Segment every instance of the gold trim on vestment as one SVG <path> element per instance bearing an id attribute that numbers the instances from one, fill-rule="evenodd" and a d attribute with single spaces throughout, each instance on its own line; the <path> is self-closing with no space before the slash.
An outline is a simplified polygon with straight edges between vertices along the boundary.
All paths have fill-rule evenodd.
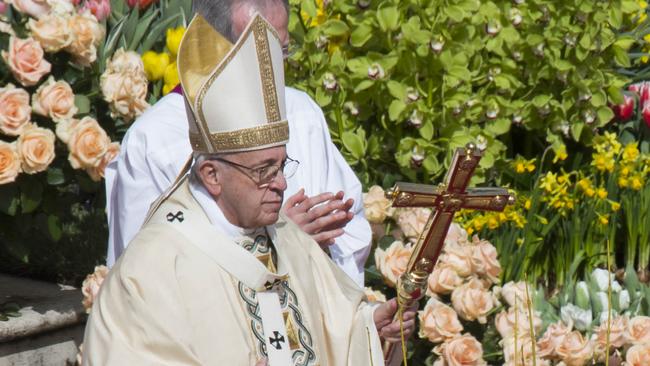
<path id="1" fill-rule="evenodd" d="M 224 152 L 245 151 L 255 149 L 259 149 L 265 146 L 269 147 L 283 143 L 287 141 L 289 137 L 289 128 L 287 120 L 281 122 L 271 123 L 251 128 L 244 129 L 231 132 L 223 132 L 210 134 L 210 142 L 217 152 Z M 190 138 L 193 148 L 199 147 L 202 140 L 199 134 L 190 133 Z"/>

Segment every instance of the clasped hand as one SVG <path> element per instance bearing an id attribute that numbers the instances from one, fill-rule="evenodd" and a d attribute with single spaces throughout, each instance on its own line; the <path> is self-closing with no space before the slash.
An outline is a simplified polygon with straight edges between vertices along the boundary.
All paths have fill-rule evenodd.
<path id="1" fill-rule="evenodd" d="M 335 194 L 330 192 L 322 193 L 315 196 L 309 197 L 304 193 L 304 189 L 300 189 L 302 190 L 288 198 L 283 207 L 285 214 L 305 232 L 311 236 L 323 249 L 334 243 L 336 238 L 343 235 L 345 225 L 353 219 L 354 215 L 350 210 L 354 202 L 352 199 L 343 200 L 345 194 L 341 191 Z"/>

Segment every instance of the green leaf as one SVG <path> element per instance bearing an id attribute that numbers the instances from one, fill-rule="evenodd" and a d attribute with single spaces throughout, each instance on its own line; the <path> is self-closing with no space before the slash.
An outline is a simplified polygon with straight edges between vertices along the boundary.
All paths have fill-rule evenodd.
<path id="1" fill-rule="evenodd" d="M 19 194 L 17 184 L 10 184 L 6 185 L 0 185 L 0 212 L 1 212 L 10 216 L 14 216 L 16 214 L 19 203 Z"/>
<path id="2" fill-rule="evenodd" d="M 358 84 L 357 85 L 354 90 L 354 93 L 358 93 L 371 87 L 374 85 L 374 80 L 371 80 L 367 79 L 362 81 Z"/>
<path id="3" fill-rule="evenodd" d="M 156 41 L 160 40 L 162 36 L 170 26 L 172 26 L 179 18 L 181 14 L 175 14 L 175 15 L 161 22 L 157 23 L 151 29 L 148 33 L 148 35 L 140 45 L 138 48 L 138 53 L 143 54 L 144 52 L 149 51 Z"/>
<path id="4" fill-rule="evenodd" d="M 631 65 L 628 53 L 622 48 L 618 46 L 614 45 L 611 47 L 614 53 L 614 58 L 617 64 L 623 67 L 630 67 Z"/>
<path id="5" fill-rule="evenodd" d="M 404 100 L 406 99 L 407 89 L 407 87 L 403 84 L 399 82 L 393 80 L 389 80 L 386 84 L 390 94 L 397 99 Z"/>
<path id="6" fill-rule="evenodd" d="M 607 92 L 609 96 L 610 100 L 613 104 L 620 104 L 624 103 L 624 97 L 622 92 L 620 88 L 612 85 L 607 88 Z"/>
<path id="7" fill-rule="evenodd" d="M 21 212 L 24 214 L 33 212 L 40 204 L 42 199 L 43 191 L 43 187 L 40 181 L 36 179 L 27 179 L 22 182 L 20 186 L 21 194 Z"/>
<path id="8" fill-rule="evenodd" d="M 305 11 L 309 16 L 309 17 L 313 18 L 317 16 L 317 12 L 316 1 L 314 0 L 302 0 L 300 3 L 301 10 Z"/>
<path id="9" fill-rule="evenodd" d="M 376 13 L 378 23 L 381 30 L 385 32 L 388 31 L 392 31 L 397 29 L 399 22 L 399 16 L 400 14 L 398 8 L 393 6 L 394 7 L 388 7 L 382 8 L 377 10 L 377 15 Z"/>
<path id="10" fill-rule="evenodd" d="M 90 109 L 90 101 L 88 97 L 82 94 L 76 94 L 74 97 L 74 103 L 78 110 L 76 115 L 84 115 L 89 113 Z"/>
<path id="11" fill-rule="evenodd" d="M 135 33 L 135 31 L 139 21 L 139 11 L 136 6 L 136 8 L 132 9 L 127 18 L 122 35 L 124 38 L 124 43 L 125 43 L 124 47 L 127 48 L 129 44 Z"/>
<path id="12" fill-rule="evenodd" d="M 430 39 L 430 33 L 422 30 L 421 31 L 420 20 L 418 17 L 414 16 L 406 23 L 402 27 L 402 33 L 405 39 L 413 43 L 420 44 L 428 43 Z"/>
<path id="13" fill-rule="evenodd" d="M 398 121 L 400 118 L 401 113 L 403 112 L 406 107 L 405 103 L 400 99 L 394 99 L 390 104 L 388 112 L 390 120 L 394 121 Z"/>
<path id="14" fill-rule="evenodd" d="M 461 7 L 452 5 L 448 5 L 444 7 L 442 7 L 443 11 L 448 17 L 450 20 L 454 22 L 458 22 L 462 21 L 465 17 L 465 13 Z"/>
<path id="15" fill-rule="evenodd" d="M 64 183 L 65 181 L 65 177 L 63 172 L 61 168 L 53 167 L 52 166 L 47 169 L 47 183 L 50 185 L 59 185 Z"/>
<path id="16" fill-rule="evenodd" d="M 341 20 L 335 19 L 331 19 L 322 24 L 324 34 L 331 36 L 341 36 L 345 35 L 349 32 L 349 28 L 347 24 Z"/>
<path id="17" fill-rule="evenodd" d="M 583 122 L 579 122 L 577 121 L 571 124 L 571 132 L 572 136 L 575 141 L 580 141 L 581 136 L 585 125 L 584 124 Z"/>
<path id="18" fill-rule="evenodd" d="M 636 42 L 635 38 L 629 37 L 623 37 L 621 38 L 620 38 L 614 42 L 614 46 L 620 47 L 621 48 L 626 51 L 628 51 Z"/>
<path id="19" fill-rule="evenodd" d="M 621 3 L 621 8 L 622 12 L 627 13 L 631 13 L 635 12 L 639 9 L 639 5 L 637 1 L 631 0 L 622 0 Z M 611 6 L 616 6 L 612 4 Z"/>
<path id="20" fill-rule="evenodd" d="M 423 167 L 427 170 L 426 171 L 432 174 L 436 174 L 440 171 L 442 167 L 434 154 L 430 154 L 424 159 L 423 163 Z"/>
<path id="21" fill-rule="evenodd" d="M 607 104 L 607 97 L 605 93 L 601 90 L 597 91 L 598 92 L 593 93 L 592 97 L 590 101 L 591 105 L 595 107 L 599 107 L 603 106 Z"/>
<path id="22" fill-rule="evenodd" d="M 350 39 L 350 44 L 355 47 L 362 47 L 368 40 L 372 38 L 372 34 L 373 28 L 370 26 L 363 23 L 356 27 L 355 27 L 351 34 Z"/>
<path id="23" fill-rule="evenodd" d="M 432 139 L 434 131 L 434 127 L 432 121 L 428 120 L 419 128 L 418 132 L 419 132 L 421 137 L 426 140 L 429 141 Z"/>
<path id="24" fill-rule="evenodd" d="M 489 132 L 493 136 L 498 136 L 506 133 L 510 130 L 511 120 L 507 118 L 499 118 L 492 121 L 487 122 L 485 127 L 487 132 Z"/>
<path id="25" fill-rule="evenodd" d="M 535 107 L 540 108 L 548 104 L 551 99 L 552 99 L 550 95 L 539 94 L 541 95 L 537 95 L 533 98 L 532 103 Z"/>
<path id="26" fill-rule="evenodd" d="M 158 10 L 154 11 L 155 7 L 150 7 L 145 14 L 139 21 L 134 34 L 129 45 L 128 50 L 136 50 L 137 47 L 145 34 L 149 29 L 150 25 L 154 19 L 158 14 Z"/>
<path id="27" fill-rule="evenodd" d="M 607 106 L 603 106 L 598 109 L 597 113 L 599 122 L 603 125 L 611 121 L 614 116 L 614 114 L 612 110 Z"/>
<path id="28" fill-rule="evenodd" d="M 62 234 L 62 230 L 60 221 L 57 215 L 49 215 L 47 219 L 48 234 L 53 241 L 58 242 L 61 238 Z"/>
<path id="29" fill-rule="evenodd" d="M 355 159 L 361 159 L 365 154 L 365 147 L 364 141 L 361 140 L 360 136 L 354 133 L 349 131 L 345 131 L 342 136 L 342 140 L 343 144 L 348 151 L 352 154 Z"/>

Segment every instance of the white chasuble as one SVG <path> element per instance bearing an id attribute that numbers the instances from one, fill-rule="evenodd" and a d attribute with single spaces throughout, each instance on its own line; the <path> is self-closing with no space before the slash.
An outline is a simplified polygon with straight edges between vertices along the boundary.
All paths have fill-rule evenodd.
<path id="1" fill-rule="evenodd" d="M 83 365 L 254 365 L 263 357 L 268 357 L 274 366 L 289 361 L 289 365 L 383 365 L 381 345 L 373 320 L 374 305 L 366 303 L 358 286 L 332 262 L 312 239 L 283 217 L 276 224 L 258 232 L 246 233 L 242 239 L 233 240 L 220 226 L 212 224 L 210 217 L 191 193 L 188 182 L 184 182 L 146 223 L 106 278 L 89 316 L 84 341 Z"/>

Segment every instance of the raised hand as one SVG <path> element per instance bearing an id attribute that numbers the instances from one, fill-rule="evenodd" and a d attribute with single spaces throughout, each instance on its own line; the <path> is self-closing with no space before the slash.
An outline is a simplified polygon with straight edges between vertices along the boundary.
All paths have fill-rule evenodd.
<path id="1" fill-rule="evenodd" d="M 283 209 L 286 215 L 300 227 L 304 231 L 310 235 L 321 247 L 325 248 L 334 243 L 336 238 L 343 235 L 345 225 L 353 219 L 354 215 L 350 210 L 354 202 L 353 199 L 343 200 L 345 194 L 341 191 L 335 194 L 330 192 L 326 192 L 309 198 L 304 192 L 303 188 L 299 192 L 288 198 L 284 205 Z"/>

